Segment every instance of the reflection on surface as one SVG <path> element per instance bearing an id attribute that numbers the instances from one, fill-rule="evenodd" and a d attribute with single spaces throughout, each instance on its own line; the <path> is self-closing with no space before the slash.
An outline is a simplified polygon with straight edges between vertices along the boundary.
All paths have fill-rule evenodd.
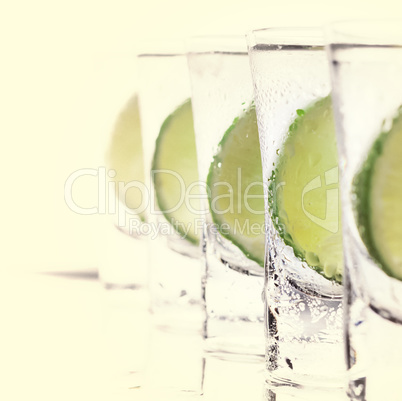
<path id="1" fill-rule="evenodd" d="M 149 347 L 144 388 L 144 393 L 149 400 L 154 400 L 161 399 L 159 396 L 163 395 L 163 398 L 176 399 L 181 399 L 189 397 L 194 398 L 200 397 L 202 393 L 204 370 L 204 362 L 202 348 L 202 339 L 201 332 L 178 332 L 164 331 L 155 327 L 151 331 L 149 342 Z"/>
<path id="2" fill-rule="evenodd" d="M 134 390 L 128 389 L 142 383 L 140 372 L 145 361 L 145 343 L 147 326 L 147 316 L 146 297 L 134 292 L 106 292 L 98 281 L 90 279 L 71 279 L 58 275 L 30 274 L 16 274 L 11 271 L 0 276 L 0 314 L 1 318 L 0 349 L 1 358 L 0 367 L 2 382 L 0 389 L 0 399 L 8 400 L 39 399 L 45 401 L 83 399 L 102 401 L 132 399 Z"/>
<path id="3" fill-rule="evenodd" d="M 98 270 L 94 268 L 94 269 L 83 270 L 73 271 L 62 271 L 46 272 L 42 274 L 44 274 L 58 277 L 71 279 L 88 280 L 98 280 Z"/>
<path id="4" fill-rule="evenodd" d="M 204 394 L 204 399 L 208 401 L 219 400 L 232 400 L 263 401 L 263 371 L 264 365 L 262 361 L 255 363 L 245 363 L 241 361 L 229 360 L 223 360 L 212 357 L 207 357 L 205 367 Z"/>
<path id="5" fill-rule="evenodd" d="M 147 291 L 119 290 L 106 290 L 97 280 L 79 279 L 72 280 L 61 275 L 26 274 L 20 275 L 10 273 L 0 277 L 0 311 L 1 321 L 0 344 L 2 384 L 0 388 L 0 399 L 10 400 L 37 399 L 44 401 L 83 399 L 102 401 L 167 401 L 171 400 L 242 401 L 345 401 L 344 396 L 328 389 L 320 393 L 289 388 L 275 389 L 264 388 L 264 364 L 232 360 L 221 360 L 203 353 L 201 335 L 190 331 L 176 333 L 151 329 Z"/>
<path id="6" fill-rule="evenodd" d="M 287 387 L 286 386 L 274 388 L 265 383 L 264 396 L 264 401 L 348 401 L 346 393 L 343 389 L 335 388 L 327 388 L 323 387 L 319 388 Z"/>

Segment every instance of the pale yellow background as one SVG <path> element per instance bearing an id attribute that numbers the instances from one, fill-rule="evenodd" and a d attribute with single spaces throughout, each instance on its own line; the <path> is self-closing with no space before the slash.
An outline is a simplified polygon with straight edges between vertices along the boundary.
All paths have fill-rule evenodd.
<path id="1" fill-rule="evenodd" d="M 103 153 L 114 117 L 136 87 L 134 51 L 143 40 L 209 33 L 243 33 L 250 29 L 278 25 L 320 25 L 331 20 L 370 17 L 402 17 L 400 0 L 339 0 L 335 1 L 289 0 L 157 0 L 153 1 L 105 0 L 0 0 L 0 336 L 0 400 L 126 400 L 117 390 L 133 385 L 133 379 L 126 374 L 140 362 L 146 317 L 140 309 L 118 309 L 119 303 L 127 306 L 127 302 L 105 292 L 93 281 L 62 281 L 56 277 L 21 275 L 6 277 L 8 272 L 26 272 L 54 270 L 80 270 L 98 267 L 104 237 L 103 224 L 99 216 L 79 216 L 70 211 L 64 203 L 64 182 L 72 172 L 81 168 L 96 168 L 103 165 Z M 93 206 L 96 199 L 96 181 L 89 179 L 76 187 L 76 198 L 85 205 Z M 105 393 L 105 384 L 111 388 L 111 393 Z M 135 399 L 130 392 L 126 399 Z"/>
<path id="2" fill-rule="evenodd" d="M 1 234 L 0 267 L 6 269 L 38 270 L 96 268 L 100 229 L 98 216 L 80 216 L 73 213 L 65 206 L 63 195 L 64 182 L 71 172 L 84 167 L 96 168 L 103 164 L 103 151 L 113 118 L 120 106 L 135 88 L 135 49 L 143 40 L 164 37 L 183 37 L 191 34 L 244 32 L 250 29 L 276 25 L 318 25 L 335 19 L 371 17 L 402 17 L 399 1 L 342 0 L 336 1 L 240 0 L 159 0 L 153 1 L 103 0 L 17 0 L 0 3 L 0 178 L 1 192 L 0 225 Z M 89 179 L 77 187 L 77 196 L 84 205 L 92 206 L 94 201 L 95 180 Z"/>

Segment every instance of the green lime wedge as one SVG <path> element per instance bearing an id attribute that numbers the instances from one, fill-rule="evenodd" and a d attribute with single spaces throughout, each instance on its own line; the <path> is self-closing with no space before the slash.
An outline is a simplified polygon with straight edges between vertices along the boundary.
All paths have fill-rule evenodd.
<path id="1" fill-rule="evenodd" d="M 194 244 L 199 244 L 200 233 L 197 224 L 199 217 L 199 202 L 198 171 L 196 149 L 191 100 L 188 99 L 166 118 L 161 128 L 156 144 L 152 167 L 155 192 L 158 205 L 165 217 L 172 225 L 179 235 Z"/>
<path id="2" fill-rule="evenodd" d="M 262 180 L 262 168 L 257 123 L 255 111 L 255 107 L 251 106 L 239 117 L 235 119 L 233 123 L 225 133 L 219 145 L 219 150 L 212 161 L 207 179 L 207 185 L 210 191 L 209 196 L 209 205 L 213 221 L 222 236 L 234 243 L 248 258 L 263 266 L 265 253 L 264 216 L 264 198 Z"/>
<path id="3" fill-rule="evenodd" d="M 305 110 L 297 110 L 297 117 L 289 128 L 288 135 L 281 149 L 277 151 L 279 158 L 271 177 L 269 187 L 269 205 L 274 226 L 285 244 L 292 247 L 296 256 L 325 277 L 338 282 L 342 282 L 343 261 L 340 205 L 338 183 L 338 165 L 336 141 L 331 99 L 330 95 L 317 101 Z"/>
<path id="4" fill-rule="evenodd" d="M 369 253 L 380 266 L 389 276 L 402 280 L 402 249 L 401 245 L 402 233 L 402 160 L 401 156 L 402 142 L 402 108 L 400 108 L 392 123 L 392 127 L 388 130 L 381 133 L 372 146 L 368 156 L 362 168 L 354 180 L 354 189 L 356 196 L 355 207 L 359 231 Z"/>
<path id="5" fill-rule="evenodd" d="M 129 100 L 118 116 L 115 123 L 112 134 L 110 143 L 105 157 L 108 168 L 115 170 L 116 174 L 113 178 L 118 188 L 118 183 L 124 183 L 124 186 L 136 181 L 143 183 L 145 178 L 140 119 L 138 101 L 137 95 L 133 95 Z M 123 204 L 132 210 L 142 210 L 142 194 L 138 187 L 133 186 L 124 188 L 120 188 L 116 193 Z M 138 213 L 139 217 L 143 222 L 145 219 L 145 213 Z"/>

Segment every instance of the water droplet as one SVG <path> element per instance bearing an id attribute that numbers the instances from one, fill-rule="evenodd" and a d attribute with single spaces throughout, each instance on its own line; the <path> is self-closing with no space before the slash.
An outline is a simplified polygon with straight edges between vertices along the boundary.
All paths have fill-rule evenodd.
<path id="1" fill-rule="evenodd" d="M 324 305 L 320 307 L 320 312 L 322 313 L 326 313 L 328 310 L 328 306 L 326 305 Z"/>
<path id="2" fill-rule="evenodd" d="M 316 266 L 320 263 L 318 255 L 313 252 L 307 252 L 306 255 L 306 262 L 311 266 Z"/>
<path id="3" fill-rule="evenodd" d="M 324 265 L 324 273 L 326 277 L 331 278 L 335 275 L 337 269 L 337 265 L 336 264 L 332 264 L 328 263 Z"/>

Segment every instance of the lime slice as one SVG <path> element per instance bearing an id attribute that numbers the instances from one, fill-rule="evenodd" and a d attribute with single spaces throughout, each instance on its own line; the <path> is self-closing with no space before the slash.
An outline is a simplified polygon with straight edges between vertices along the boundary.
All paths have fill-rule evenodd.
<path id="1" fill-rule="evenodd" d="M 272 174 L 269 187 L 269 205 L 274 226 L 285 243 L 293 248 L 295 255 L 325 277 L 341 283 L 342 279 L 343 261 L 341 227 L 341 219 L 338 183 L 338 167 L 336 141 L 331 99 L 329 96 L 317 101 L 305 110 L 297 110 L 297 117 L 289 129 L 288 135 L 281 149 L 277 151 L 279 156 L 277 165 Z"/>
<path id="2" fill-rule="evenodd" d="M 402 107 L 394 118 L 391 129 L 382 132 L 374 143 L 361 170 L 354 180 L 356 198 L 355 209 L 357 213 L 358 227 L 362 238 L 371 256 L 389 276 L 402 280 L 402 249 L 401 245 L 402 233 L 402 161 L 401 157 L 402 141 Z"/>
<path id="3" fill-rule="evenodd" d="M 126 188 L 122 188 L 115 194 L 124 205 L 133 211 L 138 210 L 142 210 L 142 194 L 138 186 L 129 184 L 138 181 L 144 184 L 144 178 L 145 180 L 140 118 L 137 95 L 133 95 L 117 117 L 113 130 L 109 147 L 106 153 L 106 163 L 109 169 L 115 170 L 116 174 L 113 178 L 118 188 L 118 182 L 123 183 Z M 145 213 L 138 213 L 141 220 L 145 221 Z"/>
<path id="4" fill-rule="evenodd" d="M 262 168 L 257 123 L 255 111 L 255 107 L 251 105 L 240 117 L 236 118 L 224 135 L 219 145 L 219 150 L 211 164 L 207 180 L 207 185 L 210 191 L 209 198 L 209 204 L 213 221 L 222 236 L 234 243 L 248 258 L 263 266 L 265 253 L 264 216 L 264 198 L 262 180 Z"/>
<path id="5" fill-rule="evenodd" d="M 166 119 L 161 128 L 156 144 L 152 167 L 155 192 L 159 208 L 180 236 L 195 244 L 199 244 L 200 232 L 197 222 L 199 218 L 199 202 L 198 171 L 191 101 L 189 98 L 171 114 Z"/>

